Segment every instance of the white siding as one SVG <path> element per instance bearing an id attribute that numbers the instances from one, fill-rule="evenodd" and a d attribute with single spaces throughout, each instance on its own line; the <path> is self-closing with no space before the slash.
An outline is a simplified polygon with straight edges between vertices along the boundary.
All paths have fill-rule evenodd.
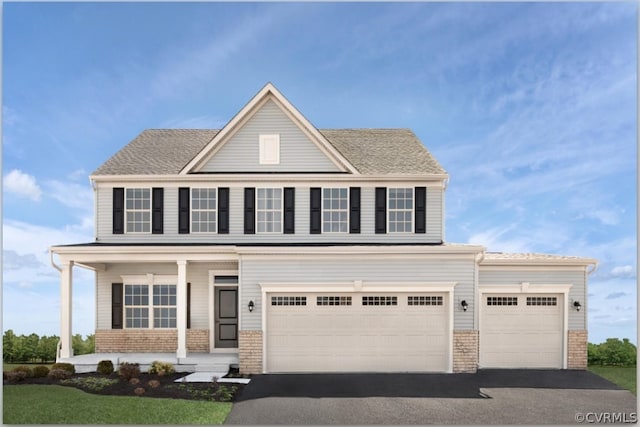
<path id="1" fill-rule="evenodd" d="M 239 131 L 228 140 L 199 171 L 204 172 L 334 172 L 341 171 L 301 130 L 271 99 L 265 103 L 242 127 Z M 260 164 L 259 153 L 259 139 L 261 134 L 278 134 L 280 138 L 280 164 Z"/>
<path id="2" fill-rule="evenodd" d="M 402 286 L 402 282 L 457 282 L 454 295 L 454 330 L 473 329 L 473 311 L 462 312 L 459 308 L 459 301 L 465 299 L 469 301 L 473 300 L 474 278 L 474 264 L 473 257 L 454 259 L 439 259 L 425 255 L 424 260 L 387 259 L 376 257 L 376 259 L 341 259 L 295 260 L 261 260 L 243 259 L 241 263 L 241 276 L 242 286 L 240 307 L 246 307 L 249 301 L 253 300 L 256 305 L 253 313 L 244 317 L 241 324 L 243 330 L 261 330 L 261 289 L 258 283 L 275 282 L 303 283 L 316 282 L 329 283 L 361 280 L 370 281 L 397 282 L 398 286 Z"/>
<path id="3" fill-rule="evenodd" d="M 570 290 L 568 300 L 564 303 L 568 311 L 568 330 L 579 330 L 586 329 L 586 325 L 587 301 L 585 289 L 585 270 L 578 268 L 574 269 L 547 267 L 506 267 L 504 271 L 495 270 L 495 266 L 490 270 L 484 270 L 480 266 L 479 281 L 479 285 L 519 285 L 523 282 L 527 282 L 531 284 L 542 285 L 546 284 L 550 285 L 569 284 L 573 285 Z M 582 305 L 581 311 L 577 312 L 573 307 L 569 307 L 572 300 L 579 301 Z"/>
<path id="4" fill-rule="evenodd" d="M 302 185 L 289 182 L 274 182 L 252 183 L 240 186 L 236 184 L 219 184 L 230 189 L 230 233 L 225 235 L 202 233 L 178 234 L 178 185 L 166 186 L 164 192 L 164 234 L 134 234 L 128 233 L 116 235 L 112 234 L 112 187 L 100 186 L 97 191 L 100 214 L 97 219 L 98 241 L 106 243 L 134 242 L 139 243 L 216 243 L 225 244 L 248 243 L 310 243 L 317 242 L 348 243 L 441 243 L 443 223 L 442 215 L 443 189 L 439 187 L 427 187 L 427 234 L 405 233 L 375 234 L 375 214 L 374 210 L 375 194 L 375 185 L 356 181 L 343 183 L 321 182 Z M 281 187 L 296 186 L 295 234 L 266 234 L 244 235 L 244 187 Z M 309 234 L 310 220 L 309 189 L 313 187 L 361 187 L 361 234 L 337 233 Z M 192 187 L 216 185 L 211 181 L 188 183 Z M 132 184 L 128 187 L 143 186 L 150 187 L 150 184 Z M 415 182 L 411 186 L 421 186 L 425 183 Z"/>
<path id="5" fill-rule="evenodd" d="M 97 329 L 111 329 L 111 283 L 122 283 L 121 275 L 137 275 L 152 274 L 177 275 L 177 264 L 157 264 L 124 264 L 108 265 L 106 271 L 97 272 Z M 237 263 L 190 263 L 187 268 L 187 282 L 191 283 L 191 329 L 209 329 L 209 279 L 208 275 L 210 270 L 237 270 Z"/>

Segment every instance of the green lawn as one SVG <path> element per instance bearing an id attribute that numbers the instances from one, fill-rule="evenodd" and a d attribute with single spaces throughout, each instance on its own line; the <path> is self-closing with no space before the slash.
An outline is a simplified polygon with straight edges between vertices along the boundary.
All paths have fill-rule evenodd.
<path id="1" fill-rule="evenodd" d="M 637 394 L 636 382 L 637 378 L 636 373 L 636 367 L 623 367 L 603 366 L 593 365 L 588 367 L 588 370 L 630 391 L 635 395 Z"/>
<path id="2" fill-rule="evenodd" d="M 136 397 L 106 396 L 88 394 L 72 387 L 31 385 L 17 385 L 3 387 L 3 406 L 4 424 L 209 424 L 223 424 L 233 404 L 229 403 Z"/>

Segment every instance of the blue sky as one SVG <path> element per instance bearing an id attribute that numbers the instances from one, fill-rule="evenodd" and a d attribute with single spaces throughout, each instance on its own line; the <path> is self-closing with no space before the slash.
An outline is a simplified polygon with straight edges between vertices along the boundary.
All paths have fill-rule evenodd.
<path id="1" fill-rule="evenodd" d="M 93 241 L 93 198 L 88 175 L 145 128 L 221 128 L 269 80 L 318 128 L 411 127 L 452 177 L 446 193 L 446 241 L 483 244 L 493 251 L 538 252 L 585 256 L 600 259 L 599 269 L 589 279 L 589 330 L 591 343 L 611 337 L 629 337 L 636 343 L 637 259 L 636 218 L 637 120 L 637 3 L 565 3 L 189 3 L 5 3 L 3 11 L 3 98 L 2 102 L 3 184 L 3 330 L 12 329 L 18 333 L 59 334 L 59 277 L 49 263 L 48 246 Z M 92 274 L 76 268 L 74 287 L 74 333 L 93 333 L 95 305 Z"/>

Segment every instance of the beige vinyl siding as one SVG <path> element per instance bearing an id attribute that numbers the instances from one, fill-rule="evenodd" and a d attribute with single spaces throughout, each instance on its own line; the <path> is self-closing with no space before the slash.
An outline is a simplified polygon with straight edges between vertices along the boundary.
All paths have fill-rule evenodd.
<path id="1" fill-rule="evenodd" d="M 121 275 L 143 275 L 148 274 L 177 275 L 177 264 L 162 263 L 147 263 L 145 264 L 121 264 L 109 265 L 106 271 L 97 271 L 97 288 L 96 292 L 97 304 L 97 314 L 96 319 L 97 329 L 111 329 L 111 283 L 122 283 Z M 192 263 L 187 265 L 187 282 L 191 284 L 191 329 L 209 329 L 209 271 L 232 270 L 237 270 L 237 263 Z"/>
<path id="2" fill-rule="evenodd" d="M 269 100 L 251 117 L 237 133 L 230 138 L 199 171 L 203 172 L 339 172 L 340 170 L 273 101 Z M 280 164 L 259 164 L 259 138 L 261 134 L 278 134 L 280 138 Z"/>
<path id="3" fill-rule="evenodd" d="M 542 285 L 546 284 L 550 285 L 569 284 L 573 285 L 570 290 L 565 306 L 568 310 L 568 330 L 581 330 L 586 329 L 587 300 L 585 286 L 585 273 L 584 268 L 576 267 L 572 269 L 565 267 L 542 266 L 540 267 L 516 267 L 512 266 L 506 267 L 501 271 L 492 266 L 491 269 L 484 269 L 481 265 L 479 276 L 479 285 L 519 285 L 523 282 L 528 282 L 529 284 Z M 578 312 L 570 306 L 572 301 L 579 301 L 582 305 L 582 310 Z"/>
<path id="4" fill-rule="evenodd" d="M 427 234 L 405 233 L 375 234 L 375 184 L 358 182 L 325 182 L 298 184 L 287 182 L 255 182 L 244 185 L 219 183 L 218 186 L 230 188 L 229 202 L 230 210 L 229 234 L 222 235 L 209 233 L 200 233 L 178 234 L 178 184 L 164 185 L 164 234 L 125 233 L 116 235 L 112 234 L 112 187 L 99 186 L 97 192 L 99 211 L 97 222 L 98 241 L 106 243 L 121 243 L 125 242 L 146 243 L 215 243 L 232 245 L 238 243 L 309 243 L 313 242 L 350 243 L 442 243 L 442 213 L 443 189 L 439 187 L 427 186 Z M 264 234 L 244 235 L 244 187 L 266 187 L 283 188 L 295 185 L 295 234 Z M 361 187 L 361 234 L 337 233 L 325 233 L 311 235 L 309 231 L 310 219 L 309 195 L 310 187 L 351 187 Z M 216 185 L 217 183 L 210 181 L 181 184 L 192 188 Z M 149 183 L 132 183 L 124 187 L 152 187 Z M 424 186 L 424 183 L 416 182 L 410 186 Z"/>
<path id="5" fill-rule="evenodd" d="M 474 278 L 474 263 L 473 256 L 463 255 L 454 259 L 433 257 L 425 254 L 424 259 L 408 259 L 372 256 L 368 256 L 366 260 L 361 258 L 350 259 L 319 256 L 317 260 L 283 259 L 241 259 L 241 272 L 242 288 L 240 306 L 245 307 L 251 299 L 257 305 L 253 313 L 242 320 L 241 330 L 261 330 L 261 313 L 262 307 L 260 283 L 277 282 L 300 283 L 303 290 L 305 282 L 321 283 L 363 281 L 396 283 L 400 287 L 403 282 L 457 282 L 454 294 L 454 330 L 473 329 L 473 312 L 459 310 L 457 305 L 461 299 L 473 300 Z M 430 292 L 426 289 L 420 292 Z"/>

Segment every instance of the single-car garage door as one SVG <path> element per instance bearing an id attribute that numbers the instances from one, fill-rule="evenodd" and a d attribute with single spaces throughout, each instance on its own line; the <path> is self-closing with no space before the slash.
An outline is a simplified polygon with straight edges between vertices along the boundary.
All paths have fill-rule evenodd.
<path id="1" fill-rule="evenodd" d="M 480 368 L 563 368 L 563 294 L 482 294 L 480 333 Z"/>
<path id="2" fill-rule="evenodd" d="M 269 293 L 267 297 L 266 354 L 266 367 L 268 372 L 417 372 L 448 370 L 448 352 L 450 336 L 447 293 L 286 293 Z"/>

